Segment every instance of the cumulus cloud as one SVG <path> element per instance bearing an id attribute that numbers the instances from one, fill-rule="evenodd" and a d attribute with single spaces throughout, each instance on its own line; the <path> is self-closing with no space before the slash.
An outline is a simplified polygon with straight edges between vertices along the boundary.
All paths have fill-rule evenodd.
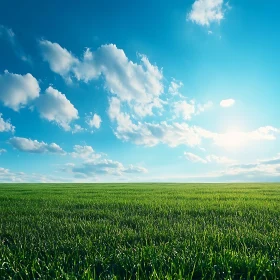
<path id="1" fill-rule="evenodd" d="M 220 22 L 223 18 L 224 20 L 224 15 L 225 11 L 224 2 L 223 0 L 197 0 L 193 3 L 191 11 L 187 14 L 187 20 L 190 20 L 195 23 L 199 25 L 206 26 L 208 26 L 213 22 L 221 23 Z"/>
<path id="2" fill-rule="evenodd" d="M 78 111 L 73 105 L 66 97 L 66 96 L 57 90 L 50 86 L 46 89 L 45 94 L 41 94 L 39 98 L 36 101 L 36 107 L 41 117 L 42 118 L 52 122 L 55 122 L 65 130 L 68 131 L 70 130 L 70 123 L 74 120 L 78 119 Z"/>
<path id="3" fill-rule="evenodd" d="M 127 168 L 124 167 L 122 163 L 108 159 L 101 159 L 99 160 L 89 160 L 85 162 L 80 165 L 68 165 L 67 171 L 75 174 L 79 174 L 83 175 L 87 177 L 92 177 L 98 175 L 107 175 L 120 176 L 124 174 L 125 173 L 132 173 L 137 174 L 141 173 L 145 173 L 148 171 L 144 168 L 131 165 Z"/>
<path id="4" fill-rule="evenodd" d="M 121 176 L 125 174 L 136 174 L 145 173 L 148 171 L 144 168 L 139 166 L 130 165 L 126 167 L 120 162 L 109 159 L 107 159 L 105 154 L 96 153 L 92 147 L 87 145 L 83 146 L 79 145 L 75 145 L 73 148 L 74 151 L 69 154 L 75 159 L 81 159 L 84 161 L 80 164 L 70 163 L 66 164 L 62 169 L 62 171 L 73 174 L 76 177 L 82 178 L 93 177 L 97 175 L 106 175 Z"/>
<path id="5" fill-rule="evenodd" d="M 108 113 L 111 120 L 116 123 L 115 134 L 118 138 L 126 141 L 130 141 L 138 145 L 153 146 L 161 143 L 174 147 L 181 145 L 185 145 L 191 147 L 200 145 L 203 140 L 209 140 L 218 146 L 226 148 L 231 148 L 244 146 L 257 141 L 268 141 L 275 140 L 280 131 L 280 129 L 271 126 L 261 127 L 255 130 L 246 132 L 240 132 L 216 133 L 197 126 L 178 122 L 168 123 L 164 121 L 156 123 L 144 122 L 134 122 L 128 113 L 122 111 L 120 99 L 115 98 L 111 98 Z"/>
<path id="6" fill-rule="evenodd" d="M 39 96 L 40 88 L 37 80 L 30 74 L 22 75 L 10 73 L 5 69 L 4 75 L 0 75 L 0 101 L 2 101 L 5 106 L 17 111 L 21 108 L 24 107 Z"/>
<path id="7" fill-rule="evenodd" d="M 91 146 L 87 146 L 75 145 L 73 149 L 75 151 L 71 153 L 71 156 L 74 158 L 91 159 L 97 159 L 101 157 L 101 155 L 96 153 Z"/>
<path id="8" fill-rule="evenodd" d="M 44 59 L 49 63 L 51 70 L 69 80 L 74 77 L 78 80 L 86 82 L 98 78 L 102 75 L 105 81 L 105 88 L 113 95 L 119 98 L 120 102 L 125 102 L 128 106 L 132 108 L 135 114 L 141 117 L 153 114 L 152 109 L 162 107 L 162 103 L 159 97 L 163 92 L 163 86 L 162 82 L 163 76 L 161 70 L 156 66 L 151 64 L 147 57 L 139 54 L 140 63 L 135 63 L 129 60 L 123 50 L 117 48 L 114 44 L 103 45 L 94 52 L 86 49 L 82 59 L 78 59 L 69 52 L 56 43 L 43 40 L 40 43 Z"/>
<path id="9" fill-rule="evenodd" d="M 10 120 L 6 120 L 6 121 L 2 118 L 2 114 L 0 112 L 0 132 L 10 132 L 14 133 L 15 129 L 15 127 L 11 124 Z"/>
<path id="10" fill-rule="evenodd" d="M 50 175 L 39 174 L 35 173 L 29 174 L 22 172 L 15 172 L 11 170 L 4 168 L 0 167 L 0 182 L 9 183 L 11 182 L 16 183 L 31 183 L 29 182 L 36 183 L 34 182 L 41 183 L 45 183 L 66 182 L 72 182 L 73 178 L 66 177 L 64 178 L 56 176 Z"/>
<path id="11" fill-rule="evenodd" d="M 25 138 L 18 137 L 14 137 L 9 140 L 10 144 L 16 149 L 22 152 L 33 153 L 41 154 L 46 153 L 61 154 L 65 154 L 65 153 L 61 147 L 55 143 L 48 144 L 44 142 L 40 142 L 36 140 L 33 140 Z"/>
<path id="12" fill-rule="evenodd" d="M 78 61 L 72 54 L 58 44 L 56 43 L 52 43 L 46 40 L 41 40 L 40 39 L 39 44 L 42 50 L 43 59 L 48 62 L 52 71 L 59 74 L 65 78 L 70 81 L 72 77 L 68 76 L 71 69 Z"/>
<path id="13" fill-rule="evenodd" d="M 188 120 L 192 118 L 192 115 L 194 115 L 196 111 L 195 104 L 195 103 L 192 99 L 189 103 L 186 101 L 182 101 L 174 102 L 173 106 L 174 108 L 174 112 L 177 117 L 181 117 L 180 116 L 185 120 Z"/>
<path id="14" fill-rule="evenodd" d="M 183 85 L 184 84 L 180 81 L 176 81 L 174 78 L 170 83 L 168 90 L 169 93 L 173 95 L 178 95 L 179 93 L 180 95 L 179 90 Z"/>
<path id="15" fill-rule="evenodd" d="M 174 114 L 175 114 L 174 118 L 182 118 L 185 120 L 190 120 L 193 116 L 198 115 L 207 110 L 213 106 L 213 103 L 210 101 L 204 104 L 197 103 L 193 100 L 190 100 L 189 102 L 185 100 L 179 100 L 181 101 L 176 101 L 172 103 L 173 109 Z"/>
<path id="16" fill-rule="evenodd" d="M 129 165 L 129 167 L 124 169 L 122 172 L 126 173 L 130 173 L 134 174 L 139 173 L 146 173 L 148 172 L 146 168 L 137 166 Z"/>
<path id="17" fill-rule="evenodd" d="M 235 100 L 233 99 L 224 99 L 226 100 L 222 100 L 220 103 L 220 106 L 225 108 L 233 106 L 235 104 Z"/>
<path id="18" fill-rule="evenodd" d="M 191 146 L 200 146 L 203 141 L 211 142 L 219 146 L 229 148 L 249 143 L 253 141 L 274 140 L 279 130 L 272 127 L 261 127 L 254 131 L 242 132 L 215 133 L 201 127 L 182 122 L 159 121 L 162 110 L 168 105 L 176 117 L 180 117 L 187 121 L 193 116 L 199 114 L 212 106 L 212 101 L 204 104 L 183 100 L 181 95 L 176 95 L 183 83 L 173 80 L 168 89 L 174 100 L 163 101 L 163 77 L 162 70 L 151 64 L 147 57 L 143 55 L 138 55 L 140 61 L 136 63 L 128 59 L 124 51 L 111 44 L 102 46 L 93 52 L 87 48 L 81 58 L 76 57 L 58 44 L 44 40 L 40 42 L 44 59 L 49 63 L 52 70 L 65 78 L 87 82 L 91 80 L 103 77 L 105 87 L 110 94 L 108 99 L 109 103 L 108 113 L 115 134 L 120 140 L 133 142 L 138 145 L 153 146 L 161 143 L 174 147 L 181 145 Z M 97 128 L 100 124 L 98 117 L 93 117 L 86 120 L 89 125 Z M 207 6 L 211 10 L 220 3 L 215 0 L 209 0 Z M 70 119 L 63 122 L 68 130 Z M 77 114 L 73 113 L 72 119 L 77 118 Z M 151 122 L 151 116 L 158 116 Z M 149 117 L 149 121 L 144 120 L 144 117 Z M 195 4 L 193 8 L 201 5 Z M 182 100 L 177 100 L 180 96 Z M 60 58 L 62 62 L 58 63 Z"/>
<path id="19" fill-rule="evenodd" d="M 172 147 L 175 147 L 181 145 L 196 146 L 201 143 L 202 139 L 213 138 L 215 137 L 215 134 L 204 129 L 196 126 L 191 126 L 186 123 L 179 123 L 175 122 L 171 124 L 169 124 L 165 121 L 158 123 L 140 122 L 134 123 L 131 119 L 129 115 L 121 110 L 121 104 L 120 100 L 116 98 L 111 98 L 110 103 L 109 109 L 108 111 L 110 119 L 117 124 L 115 131 L 115 135 L 120 139 L 126 141 L 130 141 L 138 145 L 154 146 L 160 143 L 166 144 Z"/>
<path id="20" fill-rule="evenodd" d="M 265 160 L 260 160 L 256 162 L 247 164 L 234 165 L 230 166 L 225 170 L 220 173 L 220 177 L 221 176 L 225 178 L 236 178 L 240 180 L 249 179 L 252 181 L 257 180 L 266 180 L 270 181 L 274 178 L 279 178 L 276 180 L 279 180 L 280 176 L 280 157 L 279 155 L 276 157 L 271 159 Z"/>
<path id="21" fill-rule="evenodd" d="M 115 133 L 118 138 L 123 140 L 132 142 L 139 145 L 154 146 L 160 143 L 166 144 L 172 147 L 175 147 L 180 145 L 195 146 L 199 146 L 203 140 L 210 140 L 216 145 L 227 148 L 239 147 L 247 145 L 253 142 L 267 140 L 265 141 L 275 140 L 280 131 L 279 129 L 269 126 L 265 127 L 261 127 L 253 131 L 245 132 L 214 133 L 197 126 L 193 126 L 183 123 L 174 122 L 170 124 L 166 122 L 155 123 L 141 122 L 134 123 L 128 114 L 121 111 L 120 103 L 118 99 L 112 99 L 110 103 L 109 114 L 111 120 L 116 122 L 116 126 Z"/>
<path id="22" fill-rule="evenodd" d="M 88 125 L 92 128 L 94 128 L 99 129 L 101 125 L 101 123 L 102 121 L 100 116 L 96 114 L 93 115 L 93 117 L 91 112 L 90 116 L 88 116 L 86 121 Z"/>
<path id="23" fill-rule="evenodd" d="M 73 135 L 74 134 L 77 133 L 84 132 L 86 129 L 77 124 L 75 124 L 72 130 Z"/>

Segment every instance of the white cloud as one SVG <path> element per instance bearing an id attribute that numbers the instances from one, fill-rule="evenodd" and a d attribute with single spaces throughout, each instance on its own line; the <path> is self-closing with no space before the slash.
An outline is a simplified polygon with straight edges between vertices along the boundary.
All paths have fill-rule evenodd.
<path id="1" fill-rule="evenodd" d="M 209 155 L 204 158 L 201 157 L 192 153 L 186 152 L 185 151 L 184 155 L 188 160 L 194 162 L 198 162 L 206 164 L 208 163 L 227 164 L 225 165 L 233 164 L 235 161 L 226 157 L 223 156 Z"/>
<path id="2" fill-rule="evenodd" d="M 161 71 L 158 67 L 151 64 L 146 56 L 138 54 L 140 61 L 139 65 L 129 60 L 123 50 L 117 48 L 114 44 L 102 45 L 97 51 L 92 53 L 89 49 L 86 49 L 83 58 L 79 60 L 66 50 L 56 43 L 52 43 L 48 41 L 44 40 L 40 42 L 42 49 L 44 59 L 49 62 L 51 69 L 62 76 L 67 80 L 71 80 L 73 76 L 78 80 L 86 82 L 98 78 L 103 75 L 105 82 L 105 88 L 113 95 L 119 98 L 120 101 L 126 103 L 133 110 L 136 115 L 142 117 L 153 114 L 153 108 L 162 108 L 162 103 L 159 97 L 163 92 L 163 86 L 162 82 L 163 76 Z"/>
<path id="3" fill-rule="evenodd" d="M 137 166 L 129 165 L 129 167 L 124 169 L 123 172 L 126 173 L 133 173 L 131 174 L 140 173 L 146 173 L 148 172 L 146 168 Z"/>
<path id="4" fill-rule="evenodd" d="M 0 75 L 0 101 L 2 101 L 5 106 L 17 111 L 21 108 L 26 106 L 30 102 L 35 99 L 39 96 L 40 88 L 38 83 L 36 79 L 30 74 L 22 75 L 10 73 L 5 69 L 4 75 Z"/>
<path id="5" fill-rule="evenodd" d="M 186 158 L 187 159 L 190 161 L 198 163 L 199 161 L 199 163 L 203 163 L 206 164 L 207 162 L 206 160 L 192 153 L 186 152 L 185 151 L 184 155 Z"/>
<path id="6" fill-rule="evenodd" d="M 172 103 L 173 109 L 174 114 L 175 114 L 174 118 L 181 118 L 181 117 L 185 120 L 190 120 L 194 115 L 198 115 L 203 112 L 207 110 L 213 106 L 213 103 L 210 101 L 204 104 L 195 104 L 197 103 L 193 100 L 192 99 L 189 103 L 185 100 L 179 100 L 181 101 L 176 101 Z"/>
<path id="7" fill-rule="evenodd" d="M 87 129 L 85 129 L 79 125 L 77 124 L 75 124 L 72 130 L 72 133 L 78 133 L 83 132 Z"/>
<path id="8" fill-rule="evenodd" d="M 0 149 L 0 155 L 7 152 L 5 149 Z"/>
<path id="9" fill-rule="evenodd" d="M 233 99 L 224 99 L 226 100 L 222 100 L 220 103 L 220 106 L 225 108 L 233 106 L 235 104 L 235 100 Z"/>
<path id="10" fill-rule="evenodd" d="M 280 175 L 280 156 L 278 155 L 275 157 L 270 159 L 264 160 L 259 160 L 255 162 L 247 164 L 232 165 L 222 172 L 218 173 L 221 177 L 228 179 L 230 178 L 234 179 L 234 178 L 240 181 L 244 180 L 257 181 L 271 181 L 275 180 L 279 181 Z"/>
<path id="11" fill-rule="evenodd" d="M 40 154 L 45 153 L 64 154 L 66 154 L 65 153 L 61 147 L 55 143 L 48 144 L 44 142 L 40 142 L 36 140 L 33 140 L 25 138 L 18 137 L 14 137 L 9 140 L 10 144 L 16 149 L 22 152 L 35 153 L 36 153 Z"/>
<path id="12" fill-rule="evenodd" d="M 222 134 L 216 134 L 213 139 L 215 144 L 222 147 L 227 148 L 231 148 L 241 147 L 249 144 L 253 142 L 267 140 L 265 141 L 269 141 L 276 140 L 277 135 L 280 133 L 280 129 L 272 127 L 273 126 L 267 126 L 265 127 L 261 127 L 253 131 L 245 132 L 243 132 L 233 131 Z"/>
<path id="13" fill-rule="evenodd" d="M 208 163 L 212 163 L 225 164 L 232 164 L 236 161 L 231 159 L 230 159 L 224 156 L 209 155 L 205 157 L 207 158 L 206 159 Z"/>
<path id="14" fill-rule="evenodd" d="M 5 121 L 2 117 L 2 115 L 0 112 L 0 132 L 10 132 L 14 133 L 15 129 L 15 128 L 10 122 L 10 120 Z"/>
<path id="15" fill-rule="evenodd" d="M 191 126 L 185 123 L 180 123 L 176 122 L 169 124 L 166 122 L 155 123 L 141 122 L 134 123 L 130 117 L 127 113 L 121 111 L 121 102 L 116 98 L 111 98 L 110 103 L 109 109 L 108 111 L 110 119 L 116 123 L 115 135 L 120 139 L 126 141 L 130 141 L 138 145 L 154 146 L 160 143 L 166 144 L 172 147 L 175 147 L 180 145 L 195 146 L 199 145 L 203 138 L 208 139 L 215 138 L 215 134 L 204 129 L 196 126 Z"/>
<path id="16" fill-rule="evenodd" d="M 86 121 L 88 125 L 92 128 L 95 127 L 93 128 L 99 129 L 101 125 L 101 123 L 102 121 L 100 116 L 96 114 L 95 113 L 92 117 L 92 112 L 91 115 L 87 117 L 87 121 Z"/>
<path id="17" fill-rule="evenodd" d="M 173 106 L 174 108 L 174 112 L 177 117 L 178 117 L 182 116 L 184 120 L 190 120 L 193 114 L 194 115 L 196 111 L 195 104 L 195 103 L 192 99 L 189 104 L 187 101 L 182 101 L 174 102 Z"/>
<path id="18" fill-rule="evenodd" d="M 117 137 L 125 141 L 130 141 L 138 145 L 153 146 L 162 143 L 174 147 L 181 145 L 191 146 L 200 146 L 203 140 L 210 140 L 215 144 L 222 147 L 231 149 L 236 147 L 240 147 L 259 141 L 268 141 L 275 140 L 280 131 L 280 130 L 271 126 L 261 127 L 255 130 L 246 132 L 241 132 L 215 133 L 197 126 L 191 125 L 184 123 L 174 122 L 170 124 L 164 121 L 156 123 L 142 122 L 134 122 L 128 113 L 122 111 L 120 99 L 115 98 L 110 99 L 110 104 L 108 112 L 110 118 L 116 125 L 114 133 Z"/>
<path id="19" fill-rule="evenodd" d="M 18 183 L 28 182 L 29 183 L 31 182 L 36 183 L 34 182 L 43 183 L 66 182 L 72 182 L 73 178 L 66 177 L 64 178 L 51 175 L 37 174 L 38 173 L 27 174 L 23 172 L 14 172 L 8 169 L 0 167 L 0 182 L 4 182 L 5 183 L 9 182 Z"/>
<path id="20" fill-rule="evenodd" d="M 175 79 L 173 79 L 170 84 L 168 90 L 169 93 L 173 95 L 177 95 L 179 94 L 179 90 L 183 85 L 184 84 L 180 81 L 176 81 Z"/>
<path id="21" fill-rule="evenodd" d="M 50 86 L 46 89 L 45 94 L 41 94 L 39 98 L 36 101 L 36 107 L 39 112 L 41 117 L 48 120 L 56 123 L 64 129 L 64 130 L 69 131 L 70 129 L 70 123 L 74 120 L 78 119 L 78 112 L 71 102 L 67 99 L 65 95 Z"/>
<path id="22" fill-rule="evenodd" d="M 254 131 L 244 132 L 240 132 L 216 133 L 195 125 L 190 125 L 184 122 L 174 122 L 160 121 L 160 116 L 165 105 L 174 110 L 176 115 L 188 121 L 193 115 L 197 115 L 211 107 L 214 103 L 210 102 L 203 104 L 181 100 L 174 101 L 166 99 L 166 101 L 162 100 L 163 92 L 163 77 L 162 70 L 150 63 L 146 56 L 139 55 L 140 63 L 135 63 L 129 60 L 123 50 L 119 49 L 114 45 L 103 45 L 94 52 L 88 49 L 86 49 L 82 58 L 78 59 L 68 51 L 57 44 L 48 41 L 44 41 L 42 50 L 44 55 L 48 54 L 46 59 L 50 64 L 51 69 L 65 78 L 81 80 L 85 82 L 102 77 L 104 78 L 104 83 L 105 87 L 110 93 L 108 114 L 113 124 L 113 129 L 116 136 L 123 141 L 129 141 L 138 145 L 153 146 L 161 143 L 174 147 L 181 145 L 191 146 L 200 146 L 204 140 L 223 147 L 230 148 L 250 143 L 253 141 L 274 140 L 278 133 L 278 129 L 271 127 L 266 127 L 260 128 Z M 173 99 L 181 96 L 176 94 L 182 83 L 173 80 L 168 89 Z M 56 56 L 62 55 L 63 62 L 62 70 L 59 66 L 54 66 Z M 88 118 L 87 123 L 98 126 L 98 122 Z M 148 117 L 154 116 L 158 113 L 153 121 L 146 121 L 142 119 Z M 207 4 L 216 5 L 216 1 L 211 1 Z M 51 54 L 55 51 L 55 55 Z M 219 161 L 223 159 L 215 159 Z"/>
<path id="23" fill-rule="evenodd" d="M 96 153 L 95 152 L 91 146 L 85 146 L 75 145 L 73 149 L 75 151 L 71 153 L 71 156 L 74 158 L 91 159 L 97 159 L 101 157 L 101 155 Z"/>
<path id="24" fill-rule="evenodd" d="M 74 151 L 69 154 L 75 159 L 80 159 L 85 160 L 81 164 L 67 163 L 61 170 L 68 173 L 74 174 L 74 176 L 78 178 L 82 178 L 93 177 L 97 175 L 105 175 L 122 176 L 125 174 L 136 174 L 145 173 L 148 171 L 143 167 L 131 165 L 125 167 L 122 163 L 110 159 L 104 158 L 105 154 L 100 154 L 95 152 L 91 146 L 87 146 L 75 145 L 73 148 Z"/>
<path id="25" fill-rule="evenodd" d="M 148 171 L 144 168 L 131 165 L 127 168 L 124 167 L 122 163 L 108 159 L 101 159 L 99 160 L 89 160 L 77 166 L 75 165 L 67 166 L 66 171 L 71 173 L 78 174 L 88 177 L 93 177 L 97 175 L 106 175 L 121 176 L 125 173 L 134 174 L 145 173 Z"/>
<path id="26" fill-rule="evenodd" d="M 72 54 L 58 44 L 45 40 L 40 40 L 39 44 L 42 50 L 43 58 L 44 60 L 48 62 L 52 71 L 59 74 L 65 78 L 69 80 L 71 80 L 69 73 L 71 69 L 78 61 L 78 59 L 73 56 L 72 55 Z"/>
<path id="27" fill-rule="evenodd" d="M 220 23 L 220 22 L 224 17 L 224 5 L 223 7 L 224 1 L 222 0 L 196 0 L 193 4 L 190 13 L 187 14 L 187 20 L 190 20 L 195 23 L 199 25 L 205 26 L 209 26 L 212 22 L 215 22 Z"/>

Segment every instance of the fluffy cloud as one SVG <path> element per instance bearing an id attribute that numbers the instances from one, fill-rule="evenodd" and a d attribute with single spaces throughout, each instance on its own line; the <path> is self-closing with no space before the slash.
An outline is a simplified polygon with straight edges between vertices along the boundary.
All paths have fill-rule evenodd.
<path id="1" fill-rule="evenodd" d="M 197 126 L 176 122 L 169 124 L 165 121 L 157 123 L 141 122 L 133 122 L 128 113 L 122 111 L 120 99 L 115 98 L 111 98 L 108 113 L 111 120 L 116 123 L 115 134 L 118 138 L 126 141 L 130 141 L 138 145 L 154 146 L 160 143 L 175 147 L 180 145 L 184 145 L 192 147 L 195 146 L 199 146 L 203 140 L 210 140 L 218 146 L 226 148 L 231 148 L 244 146 L 257 141 L 268 141 L 275 140 L 280 131 L 280 130 L 271 126 L 261 127 L 255 130 L 247 132 L 241 132 L 215 133 Z"/>
<path id="2" fill-rule="evenodd" d="M 130 141 L 138 145 L 154 146 L 160 143 L 170 145 L 168 146 L 175 147 L 180 145 L 193 146 L 199 146 L 203 140 L 210 140 L 215 144 L 221 147 L 228 148 L 241 147 L 257 141 L 268 141 L 275 140 L 280 131 L 280 130 L 271 126 L 261 127 L 255 130 L 247 132 L 239 132 L 215 133 L 204 129 L 198 126 L 193 126 L 183 123 L 174 122 L 170 124 L 166 122 L 153 123 L 145 122 L 133 122 L 129 115 L 121 110 L 121 102 L 116 98 L 111 98 L 110 105 L 108 112 L 112 121 L 116 123 L 115 134 L 118 138 L 126 141 Z"/>
<path id="3" fill-rule="evenodd" d="M 73 182 L 73 178 L 68 178 L 70 177 L 63 178 L 51 175 L 46 175 L 34 173 L 30 174 L 27 174 L 23 172 L 15 172 L 5 168 L 0 167 L 0 182 L 4 182 L 5 183 L 9 182 L 18 183 L 24 183 L 24 182 L 28 183 L 33 182 L 42 183 L 69 182 Z"/>
<path id="4" fill-rule="evenodd" d="M 68 163 L 62 169 L 62 171 L 69 173 L 73 175 L 78 178 L 82 178 L 93 177 L 97 175 L 106 175 L 121 176 L 125 174 L 136 174 L 145 173 L 148 171 L 144 168 L 139 166 L 129 165 L 128 167 L 124 167 L 122 163 L 109 159 L 107 159 L 105 154 L 97 154 L 91 146 L 87 146 L 75 145 L 73 148 L 74 151 L 70 154 L 73 158 L 77 159 L 81 159 L 84 161 L 80 164 Z"/>
<path id="5" fill-rule="evenodd" d="M 181 117 L 185 120 L 190 120 L 194 115 L 198 115 L 203 112 L 212 107 L 213 105 L 214 104 L 210 101 L 204 104 L 195 104 L 197 103 L 193 100 L 192 99 L 189 103 L 185 100 L 179 100 L 181 101 L 176 101 L 172 103 L 173 109 L 173 111 L 175 115 L 174 117 L 181 118 Z"/>
<path id="6" fill-rule="evenodd" d="M 2 115 L 0 112 L 0 132 L 12 132 L 12 134 L 15 130 L 15 127 L 11 124 L 9 120 L 5 121 L 2 117 Z"/>
<path id="7" fill-rule="evenodd" d="M 155 123 L 141 122 L 134 123 L 130 117 L 127 113 L 121 111 L 121 104 L 120 100 L 116 98 L 112 98 L 110 101 L 110 105 L 108 111 L 110 119 L 117 124 L 115 132 L 116 136 L 120 139 L 126 141 L 130 141 L 138 145 L 154 146 L 160 143 L 166 144 L 172 147 L 175 147 L 181 145 L 195 146 L 200 144 L 203 138 L 214 138 L 215 134 L 196 126 L 191 126 L 185 123 L 179 123 L 175 122 L 171 124 L 169 124 L 166 122 Z"/>
<path id="8" fill-rule="evenodd" d="M 184 84 L 180 81 L 176 81 L 175 79 L 173 79 L 170 84 L 168 90 L 169 93 L 173 95 L 177 95 L 179 94 L 179 90 L 183 85 Z"/>
<path id="9" fill-rule="evenodd" d="M 127 168 L 124 167 L 122 163 L 108 159 L 101 159 L 99 160 L 89 160 L 77 166 L 72 164 L 67 166 L 66 170 L 71 173 L 78 174 L 88 177 L 92 177 L 98 175 L 107 175 L 120 176 L 124 174 L 125 173 L 132 173 L 134 174 L 145 173 L 148 171 L 144 168 L 131 165 Z"/>
<path id="10" fill-rule="evenodd" d="M 193 4 L 190 13 L 187 14 L 187 20 L 190 20 L 195 23 L 199 25 L 205 26 L 209 26 L 212 22 L 216 22 L 220 23 L 220 22 L 224 17 L 224 1 L 222 0 L 196 0 Z"/>
<path id="11" fill-rule="evenodd" d="M 192 115 L 195 114 L 196 109 L 195 107 L 195 103 L 192 99 L 189 104 L 187 101 L 182 101 L 174 102 L 173 107 L 174 105 L 174 112 L 177 117 L 178 117 L 182 116 L 184 120 L 188 120 L 191 119 Z"/>
<path id="12" fill-rule="evenodd" d="M 75 145 L 73 149 L 75 151 L 71 153 L 71 156 L 74 158 L 91 159 L 97 159 L 101 157 L 101 155 L 96 153 L 95 152 L 91 146 L 85 146 Z"/>
<path id="13" fill-rule="evenodd" d="M 72 54 L 58 44 L 56 43 L 52 43 L 46 40 L 40 40 L 39 43 L 42 50 L 43 59 L 48 62 L 52 71 L 59 74 L 65 78 L 69 80 L 71 80 L 69 73 L 71 69 L 78 61 Z"/>
<path id="14" fill-rule="evenodd" d="M 80 60 L 76 58 L 68 51 L 56 43 L 52 43 L 48 41 L 44 40 L 40 42 L 44 59 L 49 63 L 50 67 L 55 73 L 59 74 L 69 81 L 74 77 L 85 82 L 98 78 L 102 75 L 105 81 L 105 88 L 113 95 L 119 98 L 120 101 L 128 104 L 133 110 L 136 115 L 142 117 L 153 114 L 153 109 L 162 107 L 160 96 L 163 92 L 163 86 L 162 82 L 163 76 L 161 71 L 158 67 L 151 64 L 146 56 L 138 54 L 141 63 L 137 64 L 129 60 L 123 50 L 117 48 L 114 44 L 103 45 L 93 53 L 87 48 L 82 59 Z"/>
<path id="15" fill-rule="evenodd" d="M 280 157 L 279 155 L 276 157 L 271 159 L 265 160 L 260 160 L 254 163 L 247 164 L 233 165 L 228 167 L 225 171 L 221 172 L 220 176 L 227 178 L 238 178 L 238 180 L 244 180 L 248 179 L 252 181 L 257 180 L 265 180 L 270 181 L 274 179 L 272 178 L 279 178 L 276 180 L 279 180 L 280 176 Z"/>
<path id="16" fill-rule="evenodd" d="M 92 115 L 94 116 L 90 116 L 86 119 L 88 120 L 86 121 L 88 125 L 92 128 L 95 127 L 93 128 L 99 129 L 101 125 L 101 123 L 102 121 L 100 116 L 96 114 Z"/>
<path id="17" fill-rule="evenodd" d="M 4 105 L 16 111 L 17 111 L 21 108 L 26 106 L 30 102 L 35 99 L 39 96 L 40 88 L 38 83 L 36 79 L 30 74 L 22 75 L 10 73 L 5 69 L 4 75 L 0 75 L 0 101 L 2 101 Z"/>
<path id="18" fill-rule="evenodd" d="M 65 153 L 62 148 L 58 145 L 54 143 L 48 144 L 44 142 L 40 142 L 36 140 L 33 140 L 25 138 L 18 137 L 14 137 L 9 140 L 10 144 L 16 149 L 22 152 L 35 153 L 40 154 L 45 153 L 64 154 L 66 154 Z"/>
<path id="19" fill-rule="evenodd" d="M 83 132 L 87 129 L 85 129 L 79 125 L 77 124 L 75 124 L 72 130 L 73 135 L 74 133 L 78 133 Z"/>
<path id="20" fill-rule="evenodd" d="M 113 124 L 114 133 L 120 140 L 133 142 L 138 145 L 153 146 L 161 143 L 174 147 L 181 145 L 191 146 L 199 146 L 204 140 L 222 147 L 230 148 L 247 144 L 253 141 L 274 140 L 279 130 L 272 127 L 261 127 L 254 131 L 242 132 L 216 133 L 200 127 L 183 122 L 174 122 L 160 121 L 160 116 L 164 107 L 169 105 L 177 117 L 181 117 L 185 120 L 189 120 L 193 115 L 197 115 L 212 106 L 212 102 L 197 105 L 194 101 L 188 102 L 177 92 L 183 84 L 174 80 L 170 84 L 168 91 L 176 101 L 168 100 L 168 102 L 163 100 L 163 77 L 161 69 L 151 64 L 146 56 L 139 55 L 140 62 L 136 63 L 129 60 L 123 50 L 119 49 L 114 44 L 103 45 L 94 52 L 87 48 L 80 60 L 57 44 L 46 41 L 41 41 L 43 55 L 45 60 L 49 62 L 51 69 L 65 78 L 80 80 L 86 82 L 100 77 L 104 77 L 104 86 L 110 93 L 108 114 Z M 207 1 L 198 1 L 193 5 L 193 9 L 201 8 L 203 3 L 208 7 L 205 12 L 210 18 L 216 18 L 210 13 L 223 4 L 223 1 L 211 0 Z M 86 119 L 88 124 L 96 127 L 100 125 L 98 117 Z M 145 117 L 154 116 L 157 111 L 158 115 L 154 122 L 142 120 Z M 63 122 L 68 130 L 70 119 Z M 212 159 L 212 161 L 223 161 L 224 159 Z M 73 119 L 77 118 L 77 114 L 72 113 Z M 56 65 L 60 58 L 62 62 Z"/>
<path id="21" fill-rule="evenodd" d="M 5 149 L 0 149 L 0 155 L 7 152 Z"/>
<path id="22" fill-rule="evenodd" d="M 233 99 L 224 99 L 226 100 L 222 100 L 220 103 L 220 106 L 225 108 L 233 106 L 235 104 L 235 100 Z"/>
<path id="23" fill-rule="evenodd" d="M 50 86 L 46 89 L 45 94 L 41 94 L 39 98 L 36 101 L 36 107 L 39 112 L 41 117 L 49 121 L 55 122 L 65 130 L 68 131 L 70 130 L 70 123 L 74 120 L 78 119 L 78 112 L 77 110 L 66 97 L 65 95 Z"/>
<path id="24" fill-rule="evenodd" d="M 147 173 L 148 172 L 146 168 L 137 166 L 129 165 L 129 167 L 124 169 L 122 172 L 126 173 L 130 173 L 134 174 L 139 173 L 139 174 L 143 173 Z"/>

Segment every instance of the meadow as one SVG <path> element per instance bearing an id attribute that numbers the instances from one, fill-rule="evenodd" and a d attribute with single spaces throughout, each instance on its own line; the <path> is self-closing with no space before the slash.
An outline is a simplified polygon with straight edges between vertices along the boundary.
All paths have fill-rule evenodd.
<path id="1" fill-rule="evenodd" d="M 207 279 L 280 279 L 280 184 L 0 184 L 0 279 Z"/>

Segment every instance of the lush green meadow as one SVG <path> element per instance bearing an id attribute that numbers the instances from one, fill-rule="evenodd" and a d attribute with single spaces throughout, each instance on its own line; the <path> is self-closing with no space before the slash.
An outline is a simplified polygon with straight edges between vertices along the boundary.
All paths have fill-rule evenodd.
<path id="1" fill-rule="evenodd" d="M 36 184 L 1 184 L 0 189 L 0 279 L 177 279 L 280 279 L 280 184 Z"/>

